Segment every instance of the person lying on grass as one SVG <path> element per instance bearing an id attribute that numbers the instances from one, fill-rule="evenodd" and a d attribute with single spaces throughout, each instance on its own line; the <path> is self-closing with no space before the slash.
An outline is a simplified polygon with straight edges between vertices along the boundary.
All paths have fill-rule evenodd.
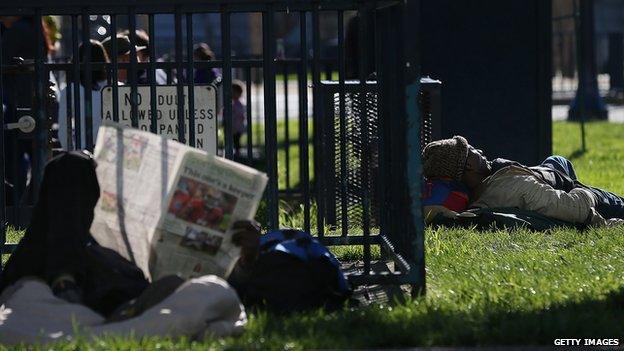
<path id="1" fill-rule="evenodd" d="M 582 184 L 577 177 L 571 162 L 560 156 L 551 156 L 538 166 L 528 167 L 517 162 L 499 158 L 489 161 L 482 151 L 471 146 L 463 136 L 454 136 L 453 138 L 435 141 L 426 145 L 422 152 L 423 174 L 427 179 L 451 179 L 462 183 L 470 190 L 470 208 L 483 208 L 514 207 L 524 210 L 534 211 L 545 216 L 572 223 L 605 226 L 624 224 L 624 198 L 605 190 Z"/>

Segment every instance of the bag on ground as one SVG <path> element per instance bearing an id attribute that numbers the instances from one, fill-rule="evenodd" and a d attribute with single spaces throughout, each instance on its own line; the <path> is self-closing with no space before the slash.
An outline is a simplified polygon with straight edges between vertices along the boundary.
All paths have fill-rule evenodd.
<path id="1" fill-rule="evenodd" d="M 308 233 L 297 230 L 276 230 L 262 236 L 259 257 L 249 273 L 249 277 L 242 283 L 237 284 L 232 282 L 246 306 L 264 307 L 275 312 L 288 312 L 305 310 L 323 307 L 330 309 L 340 308 L 351 295 L 351 290 L 344 275 L 340 269 L 340 263 L 331 252 Z"/>

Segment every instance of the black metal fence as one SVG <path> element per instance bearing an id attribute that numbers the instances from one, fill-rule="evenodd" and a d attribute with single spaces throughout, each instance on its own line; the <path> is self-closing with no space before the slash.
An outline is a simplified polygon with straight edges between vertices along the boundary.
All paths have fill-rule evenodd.
<path id="1" fill-rule="evenodd" d="M 553 61 L 554 75 L 552 81 L 552 88 L 553 100 L 555 104 L 567 104 L 574 98 L 578 84 L 576 36 L 574 31 L 553 31 Z M 600 95 L 604 98 L 609 99 L 611 94 L 616 93 L 621 89 L 616 70 L 611 68 L 612 56 L 614 51 L 612 47 L 617 47 L 617 43 L 622 43 L 622 37 L 613 34 L 603 33 L 596 33 L 597 48 L 603 49 L 607 48 L 606 54 L 597 55 L 598 75 L 596 78 Z M 572 21 L 575 19 L 571 18 L 567 21 Z"/>
<path id="2" fill-rule="evenodd" d="M 327 245 L 353 245 L 362 249 L 363 269 L 349 278 L 353 284 L 389 283 L 411 284 L 419 291 L 424 291 L 424 240 L 420 203 L 420 128 L 417 57 L 414 45 L 405 39 L 410 26 L 403 17 L 414 15 L 415 3 L 395 0 L 237 1 L 157 0 L 104 0 L 87 4 L 76 0 L 58 0 L 52 4 L 43 0 L 25 0 L 17 4 L 0 3 L 0 16 L 19 16 L 31 22 L 33 33 L 33 61 L 15 64 L 0 56 L 1 77 L 0 90 L 3 102 L 0 124 L 14 123 L 20 114 L 31 116 L 37 124 L 33 132 L 25 134 L 14 129 L 0 133 L 0 153 L 14 152 L 29 156 L 27 160 L 1 158 L 0 179 L 13 184 L 11 197 L 0 186 L 0 249 L 3 254 L 11 252 L 15 245 L 5 244 L 6 218 L 28 216 L 28 207 L 34 203 L 45 162 L 51 157 L 51 125 L 55 121 L 56 101 L 47 89 L 50 76 L 71 92 L 61 107 L 66 109 L 66 147 L 92 149 L 94 144 L 93 118 L 100 106 L 88 92 L 99 89 L 91 74 L 96 70 L 106 71 L 106 83 L 112 90 L 112 119 L 120 122 L 120 72 L 126 72 L 130 94 L 130 125 L 139 127 L 139 89 L 149 89 L 149 130 L 158 134 L 157 109 L 157 75 L 162 71 L 168 75 L 167 82 L 176 84 L 177 140 L 195 147 L 198 119 L 195 111 L 194 86 L 201 84 L 192 79 L 196 71 L 219 69 L 223 117 L 217 138 L 218 153 L 227 158 L 250 164 L 265 171 L 270 178 L 265 194 L 267 228 L 279 227 L 280 206 L 283 200 L 300 205 L 303 229 L 315 233 Z M 112 55 L 109 62 L 92 62 L 91 52 L 87 49 L 83 61 L 79 62 L 80 45 L 90 41 L 90 15 L 110 15 L 110 33 L 128 29 L 130 50 L 128 62 Z M 154 17 L 157 13 L 174 15 L 175 51 L 172 61 L 158 62 L 154 44 L 148 46 L 148 60 L 140 62 L 137 56 L 137 16 L 147 16 L 146 31 L 153 44 L 155 36 Z M 262 57 L 239 57 L 231 55 L 231 14 L 242 12 L 261 13 Z M 193 15 L 199 13 L 219 13 L 220 17 L 222 57 L 207 61 L 194 59 Z M 46 57 L 42 18 L 46 15 L 64 16 L 71 25 L 71 62 L 50 61 Z M 277 54 L 275 15 L 284 12 L 298 17 L 299 53 L 292 58 Z M 240 150 L 235 150 L 231 86 L 235 77 L 243 82 L 246 119 L 246 126 Z M 359 182 L 356 192 L 359 221 L 352 223 L 331 218 L 326 208 L 328 193 L 346 210 L 353 192 L 349 187 L 349 172 L 355 172 Z M 320 34 L 320 18 L 329 14 L 337 21 L 337 51 L 333 57 L 322 57 Z M 393 272 L 376 273 L 371 270 L 372 246 L 379 246 L 384 254 L 379 257 L 395 261 Z M 323 105 L 323 80 L 333 81 L 335 102 L 330 112 Z M 21 72 L 22 92 L 31 92 L 26 100 L 9 98 L 16 72 Z M 335 128 L 331 146 L 324 133 L 328 122 Z M 357 14 L 355 25 L 345 26 L 346 13 Z M 328 174 L 329 157 L 337 156 L 340 161 L 331 160 L 334 174 Z M 127 18 L 127 28 L 118 26 L 120 16 Z M 111 52 L 117 53 L 119 42 L 112 40 Z M 353 94 L 348 91 L 352 85 L 364 93 Z M 147 83 L 138 81 L 141 71 Z M 5 43 L 0 42 L 0 50 L 7 50 Z"/>
<path id="3" fill-rule="evenodd" d="M 579 82 L 579 66 L 585 71 L 589 65 L 593 66 L 590 73 L 596 76 L 590 78 L 597 80 L 597 92 L 607 103 L 621 104 L 624 87 L 624 69 L 622 63 L 624 59 L 624 33 L 616 27 L 608 29 L 609 25 L 600 25 L 596 23 L 589 23 L 591 36 L 585 38 L 581 33 L 581 11 L 591 11 L 587 16 L 593 22 L 594 8 L 603 6 L 592 2 L 586 7 L 581 6 L 581 2 L 575 0 L 566 2 L 560 2 L 555 6 L 552 21 L 552 41 L 553 63 L 552 96 L 555 105 L 567 105 L 576 95 Z M 589 51 L 590 63 L 582 62 L 581 44 Z"/>

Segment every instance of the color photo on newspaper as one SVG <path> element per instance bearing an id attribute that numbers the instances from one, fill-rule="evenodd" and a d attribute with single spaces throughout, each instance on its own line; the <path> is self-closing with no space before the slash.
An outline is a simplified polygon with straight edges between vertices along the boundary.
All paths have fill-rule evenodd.
<path id="1" fill-rule="evenodd" d="M 204 252 L 210 255 L 215 255 L 218 251 L 223 241 L 223 237 L 205 232 L 192 227 L 187 227 L 185 232 L 185 236 L 181 239 L 181 246 L 186 247 Z"/>
<path id="2" fill-rule="evenodd" d="M 237 202 L 237 198 L 230 194 L 207 184 L 185 176 L 181 176 L 177 184 L 168 208 L 168 212 L 177 218 L 187 222 L 209 228 L 224 233 L 229 227 L 232 214 Z"/>

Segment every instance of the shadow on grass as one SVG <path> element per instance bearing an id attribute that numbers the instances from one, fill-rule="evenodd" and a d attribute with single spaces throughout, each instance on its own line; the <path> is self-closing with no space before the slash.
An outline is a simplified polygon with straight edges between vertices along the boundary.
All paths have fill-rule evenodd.
<path id="1" fill-rule="evenodd" d="M 587 152 L 585 151 L 587 150 L 577 149 L 568 156 L 566 157 L 570 160 L 573 160 L 581 157 Z"/>
<path id="2" fill-rule="evenodd" d="M 262 332 L 263 336 L 274 341 L 296 340 L 305 348 L 357 348 L 435 346 L 461 345 L 465 346 L 488 345 L 552 345 L 555 338 L 622 338 L 624 334 L 624 286 L 619 289 L 599 298 L 564 303 L 533 311 L 505 311 L 505 302 L 501 301 L 491 306 L 483 306 L 459 312 L 448 307 L 434 307 L 429 303 L 419 300 L 384 308 L 375 305 L 364 308 L 324 315 L 320 311 L 318 316 L 294 316 L 284 319 L 276 318 L 266 315 L 262 318 L 264 326 L 250 333 Z"/>

